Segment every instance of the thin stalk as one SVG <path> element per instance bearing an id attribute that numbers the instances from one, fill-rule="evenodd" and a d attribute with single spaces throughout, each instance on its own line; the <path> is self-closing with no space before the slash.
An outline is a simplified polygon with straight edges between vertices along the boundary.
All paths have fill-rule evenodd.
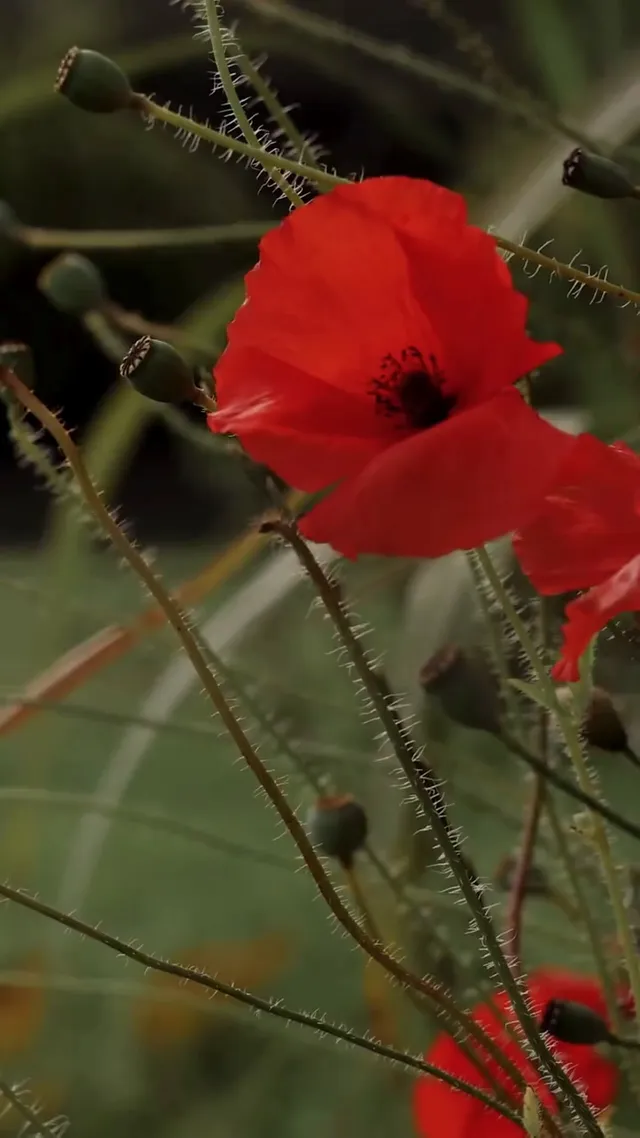
<path id="1" fill-rule="evenodd" d="M 326 190 L 341 184 L 348 184 L 350 180 L 276 153 L 266 153 L 259 143 L 255 145 L 246 143 L 234 137 L 156 103 L 144 95 L 140 95 L 140 108 L 144 116 L 162 122 L 179 130 L 192 134 L 213 146 L 238 154 L 260 165 L 293 173 Z"/>
<path id="2" fill-rule="evenodd" d="M 265 107 L 271 119 L 281 133 L 289 142 L 294 157 L 311 165 L 317 166 L 310 153 L 313 147 L 298 128 L 271 85 L 262 75 L 258 66 L 254 65 L 244 53 L 237 61 L 239 66 L 258 97 Z"/>
<path id="3" fill-rule="evenodd" d="M 500 980 L 514 1007 L 529 1046 L 560 1092 L 585 1127 L 587 1133 L 602 1138 L 602 1132 L 586 1101 L 543 1040 L 536 1021 L 504 954 L 489 914 L 483 902 L 481 888 L 470 874 L 467 862 L 461 852 L 458 839 L 446 816 L 446 807 L 437 781 L 420 756 L 420 762 L 430 776 L 428 788 L 416 771 L 418 752 L 391 712 L 378 678 L 371 666 L 354 630 L 338 590 L 327 577 L 296 528 L 283 520 L 269 523 L 271 530 L 277 533 L 291 546 L 320 597 L 401 765 L 433 830 L 438 843 L 474 919 L 480 936 Z"/>
<path id="4" fill-rule="evenodd" d="M 270 165 L 282 170 L 292 172 L 308 180 L 322 190 L 327 191 L 339 185 L 350 184 L 350 180 L 278 154 L 267 153 L 259 147 L 255 147 L 155 103 L 144 95 L 139 95 L 142 113 L 150 118 L 166 123 L 181 131 L 192 133 L 215 147 L 220 147 L 264 165 L 267 161 Z M 640 293 L 593 274 L 589 274 L 538 251 L 512 241 L 497 234 L 492 234 L 497 246 L 523 261 L 538 265 L 559 277 L 640 306 Z"/>
<path id="5" fill-rule="evenodd" d="M 58 230 L 26 226 L 21 228 L 20 235 L 22 240 L 34 250 L 48 250 L 69 249 L 87 251 L 134 251 L 144 249 L 164 249 L 214 245 L 247 241 L 253 243 L 274 227 L 275 222 L 238 222 L 225 225 L 205 225 L 189 227 L 160 229 Z"/>
<path id="6" fill-rule="evenodd" d="M 224 36 L 218 10 L 218 0 L 205 0 L 203 8 L 208 26 L 213 56 L 223 90 L 230 110 L 248 145 L 260 149 L 263 155 L 262 163 L 274 182 L 294 207 L 302 205 L 303 200 L 275 165 L 269 163 L 269 154 L 263 147 L 251 124 L 237 91 L 228 60 Z"/>
<path id="7" fill-rule="evenodd" d="M 458 1024 L 523 1088 L 524 1080 L 517 1068 L 503 1056 L 486 1032 L 457 1007 L 454 997 L 429 978 L 420 978 L 407 969 L 382 945 L 372 940 L 338 895 L 303 826 L 282 791 L 278 781 L 263 764 L 226 699 L 216 676 L 207 662 L 178 602 L 165 588 L 143 556 L 130 542 L 108 511 L 85 466 L 80 452 L 56 416 L 9 370 L 1 369 L 0 380 L 38 420 L 54 439 L 64 454 L 85 499 L 107 537 L 163 611 L 169 624 L 175 631 L 204 689 L 233 743 L 277 812 L 296 845 L 319 892 L 340 924 L 362 950 L 390 973 L 402 986 L 409 987 L 428 999 Z"/>
<path id="8" fill-rule="evenodd" d="M 553 682 L 549 676 L 538 651 L 500 578 L 487 551 L 483 549 L 478 551 L 479 560 L 505 615 L 529 660 L 541 692 L 554 712 L 563 735 L 576 775 L 577 781 L 583 793 L 588 794 L 594 789 L 583 752 L 579 735 L 571 715 L 558 699 Z M 629 922 L 620 881 L 613 859 L 608 837 L 600 813 L 593 812 L 593 838 L 599 853 L 604 877 L 612 907 L 617 932 L 627 968 L 637 1016 L 640 1012 L 640 966 Z"/>
<path id="9" fill-rule="evenodd" d="M 565 778 L 508 732 L 503 731 L 500 736 L 501 741 L 511 752 L 522 759 L 527 765 L 568 796 L 585 806 L 592 812 L 605 819 L 612 825 L 640 841 L 640 826 L 625 818 L 602 801 Z"/>
<path id="10" fill-rule="evenodd" d="M 531 866 L 541 817 L 545 803 L 546 785 L 543 777 L 537 774 L 532 793 L 527 809 L 521 845 L 509 898 L 505 925 L 509 947 L 509 958 L 512 969 L 520 971 L 521 967 L 520 951 L 523 913 L 527 890 L 527 881 Z"/>
<path id="11" fill-rule="evenodd" d="M 39 1112 L 24 1101 L 20 1094 L 7 1080 L 0 1078 L 0 1097 L 5 1098 L 23 1119 L 23 1124 L 20 1128 L 20 1135 L 30 1134 L 44 1136 L 51 1133 L 51 1122 L 43 1122 Z"/>
<path id="12" fill-rule="evenodd" d="M 140 949 L 80 920 L 73 915 L 64 913 L 21 890 L 0 883 L 0 896 L 29 910 L 56 922 L 73 931 L 151 970 L 182 979 L 228 997 L 252 1009 L 277 1018 L 287 1023 L 295 1023 L 395 1062 L 407 1069 L 430 1075 L 473 1097 L 511 1121 L 520 1124 L 519 1116 L 509 1108 L 499 1103 L 477 1088 L 425 1061 L 351 1032 L 316 1016 L 288 1008 L 278 1001 L 269 1001 L 245 990 L 223 982 L 207 974 L 179 964 L 158 959 Z M 0 1094 L 4 1088 L 0 1083 Z"/>

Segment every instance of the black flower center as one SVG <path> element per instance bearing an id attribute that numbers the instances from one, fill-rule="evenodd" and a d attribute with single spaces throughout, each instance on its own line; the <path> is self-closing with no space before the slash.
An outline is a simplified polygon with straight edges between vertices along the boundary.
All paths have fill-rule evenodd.
<path id="1" fill-rule="evenodd" d="M 380 367 L 380 373 L 371 383 L 371 391 L 378 411 L 387 417 L 392 418 L 414 431 L 425 430 L 445 421 L 455 406 L 455 397 L 446 394 L 444 390 L 445 378 L 438 365 L 435 356 L 430 355 L 427 362 L 419 350 L 411 346 L 402 350 L 399 357 L 390 354 L 383 357 Z"/>

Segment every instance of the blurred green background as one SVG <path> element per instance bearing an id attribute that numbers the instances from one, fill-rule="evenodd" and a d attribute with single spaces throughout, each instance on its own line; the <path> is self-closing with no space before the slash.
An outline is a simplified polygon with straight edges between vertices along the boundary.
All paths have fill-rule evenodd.
<path id="1" fill-rule="evenodd" d="M 431 1029 L 365 973 L 360 954 L 336 931 L 286 836 L 216 726 L 168 632 L 157 632 L 19 729 L 0 736 L 1 876 L 159 955 L 199 964 L 227 979 L 421 1051 Z M 561 187 L 560 163 L 582 133 L 640 169 L 640 11 L 633 0 L 405 0 L 400 4 L 356 0 L 290 7 L 275 0 L 243 0 L 227 12 L 250 58 L 269 56 L 260 73 L 272 78 L 302 131 L 314 136 L 340 172 L 403 173 L 433 178 L 467 193 L 474 219 L 497 230 L 638 288 L 638 203 L 603 203 Z M 287 1030 L 216 1000 L 203 1006 L 187 989 L 160 985 L 109 952 L 7 904 L 0 909 L 0 1075 L 27 1083 L 48 1117 L 90 1136 L 164 1134 L 171 1138 L 411 1134 L 410 1080 L 395 1070 L 295 1027 Z M 225 113 L 204 38 L 195 39 L 189 10 L 155 0 L 132 7 L 116 0 L 4 0 L 0 17 L 0 195 L 28 226 L 85 230 L 269 222 L 285 210 L 255 173 L 199 148 L 193 154 L 159 126 L 148 132 L 129 117 L 87 117 L 51 93 L 57 62 L 73 42 L 121 59 L 140 89 L 216 124 Z M 390 860 L 409 849 L 417 864 L 409 894 L 421 917 L 403 912 L 368 863 L 361 866 L 365 889 L 389 940 L 402 941 L 418 966 L 438 970 L 464 999 L 473 999 L 481 971 L 460 911 L 446 892 L 397 782 L 392 762 L 378 762 L 377 726 L 366 721 L 311 593 L 277 552 L 264 551 L 199 602 L 198 615 L 241 686 L 251 692 L 297 758 L 253 724 L 252 731 L 296 806 L 306 811 L 315 793 L 299 766 L 360 797 L 370 814 L 373 846 Z M 38 394 L 77 430 L 89 463 L 171 585 L 191 579 L 208 565 L 265 505 L 264 491 L 238 459 L 212 442 L 198 418 L 165 417 L 116 382 L 116 369 L 85 327 L 55 311 L 39 293 L 37 275 L 52 253 L 32 250 L 2 265 L 0 339 L 26 341 L 34 351 Z M 472 643 L 480 636 L 462 558 L 437 566 L 365 562 L 342 570 L 346 591 L 371 631 L 369 644 L 386 652 L 389 675 L 412 702 L 477 865 L 488 877 L 515 846 L 530 782 L 507 753 L 480 734 L 453 727 L 418 696 L 418 666 L 448 639 Z M 1 688 L 5 704 L 63 653 L 108 626 L 127 624 L 147 602 L 136 584 L 63 503 L 54 504 L 34 470 L 17 464 L 7 429 L 3 430 L 0 469 Z M 612 439 L 635 428 L 640 410 L 638 313 L 515 265 L 517 283 L 532 296 L 531 328 L 567 348 L 535 387 L 540 407 Z M 116 303 L 153 321 L 177 323 L 216 356 L 255 255 L 255 239 L 149 251 L 108 249 L 93 253 Z M 550 901 L 535 899 L 527 907 L 524 962 L 592 966 L 582 930 Z M 605 674 L 634 719 L 635 649 L 629 640 L 604 655 Z M 613 803 L 632 813 L 638 775 L 595 757 Z M 611 934 L 590 852 L 569 836 L 603 933 Z M 569 888 L 545 827 L 539 859 L 560 891 Z M 0 1128 L 17 1135 L 21 1122 L 12 1111 L 0 1118 Z M 620 1112 L 620 1134 L 638 1118 L 630 1104 Z M 113 814 L 86 813 L 92 795 Z"/>

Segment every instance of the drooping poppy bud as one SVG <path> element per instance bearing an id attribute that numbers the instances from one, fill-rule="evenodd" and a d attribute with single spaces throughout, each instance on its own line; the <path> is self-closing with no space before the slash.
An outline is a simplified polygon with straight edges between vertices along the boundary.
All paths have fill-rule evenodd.
<path id="1" fill-rule="evenodd" d="M 128 109 L 135 109 L 140 98 L 135 94 L 125 73 L 113 60 L 98 52 L 72 47 L 60 63 L 55 84 L 55 91 L 64 96 L 77 107 L 86 111 L 97 113 L 111 113 Z"/>
<path id="2" fill-rule="evenodd" d="M 368 832 L 368 819 L 363 807 L 350 795 L 343 796 L 329 796 L 318 798 L 308 817 L 308 824 L 312 842 L 327 856 L 337 859 L 346 869 L 352 865 L 354 855 L 364 846 Z"/>
<path id="3" fill-rule="evenodd" d="M 573 150 L 563 163 L 563 184 L 582 192 L 604 199 L 621 199 L 640 196 L 640 187 L 634 185 L 627 171 L 618 163 L 578 147 Z"/>
<path id="4" fill-rule="evenodd" d="M 604 1020 L 593 1008 L 569 1000 L 551 999 L 544 1009 L 540 1023 L 540 1029 L 559 1041 L 571 1044 L 595 1045 L 604 1042 L 612 1042 L 612 1037 Z"/>
<path id="5" fill-rule="evenodd" d="M 442 648 L 425 663 L 419 672 L 419 682 L 424 692 L 434 696 L 438 699 L 445 713 L 452 721 L 469 728 L 499 735 L 501 731 L 500 712 L 500 703 L 497 683 L 484 658 L 479 652 L 467 651 L 452 643 Z"/>
<path id="6" fill-rule="evenodd" d="M 107 290 L 100 271 L 88 258 L 76 253 L 64 253 L 55 258 L 43 269 L 38 278 L 39 287 L 50 302 L 60 311 L 66 314 L 80 318 L 90 312 L 101 309 L 107 298 Z"/>
<path id="7" fill-rule="evenodd" d="M 11 371 L 24 383 L 29 387 L 32 387 L 35 379 L 33 358 L 30 348 L 24 343 L 8 341 L 0 344 L 0 368 L 6 368 Z"/>
<path id="8" fill-rule="evenodd" d="M 157 402 L 173 404 L 197 400 L 198 390 L 194 381 L 193 370 L 176 349 L 167 342 L 143 336 L 132 345 L 120 364 L 120 374 L 142 395 Z"/>

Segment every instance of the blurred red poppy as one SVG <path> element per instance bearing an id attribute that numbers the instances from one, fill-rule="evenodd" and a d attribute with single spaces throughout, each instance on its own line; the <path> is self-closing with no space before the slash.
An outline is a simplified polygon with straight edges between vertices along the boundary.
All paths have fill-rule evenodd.
<path id="1" fill-rule="evenodd" d="M 431 1076 L 424 1076 L 416 1081 L 414 1095 L 414 1115 L 417 1132 L 425 1138 L 522 1138 L 522 1129 L 486 1107 L 479 1101 L 452 1088 Z M 615 1099 L 619 1081 L 618 1071 L 613 1063 L 599 1054 L 593 1046 L 551 1042 L 555 1053 L 569 1071 L 595 1111 L 599 1113 L 607 1109 Z M 505 1031 L 504 1020 L 514 1023 L 513 1009 L 507 995 L 502 992 L 489 1003 L 477 1006 L 473 1011 L 473 1018 L 491 1037 L 522 1074 L 541 1102 L 554 1112 L 557 1108 L 543 1078 L 535 1069 L 520 1045 Z M 538 1017 L 550 1001 L 558 998 L 587 1006 L 607 1020 L 606 1005 L 601 988 L 594 978 L 548 967 L 532 974 L 528 982 L 531 1004 Z M 427 1054 L 427 1059 L 438 1067 L 484 1090 L 490 1089 L 487 1082 L 450 1036 L 440 1034 Z M 491 1058 L 484 1057 L 491 1074 L 500 1084 L 514 1093 L 522 1104 L 522 1095 Z"/>
<path id="2" fill-rule="evenodd" d="M 350 557 L 365 553 L 407 556 L 436 556 L 483 543 L 524 524 L 533 515 L 572 439 L 537 416 L 513 386 L 516 380 L 561 353 L 557 344 L 533 342 L 526 334 L 527 299 L 518 292 L 490 234 L 468 224 L 464 198 L 430 182 L 388 176 L 342 186 L 300 208 L 261 240 L 259 263 L 246 279 L 247 298 L 229 329 L 229 344 L 215 370 L 218 410 L 208 417 L 211 430 L 236 434 L 250 456 L 302 491 L 331 491 L 302 521 L 302 533 Z"/>
<path id="3" fill-rule="evenodd" d="M 609 621 L 622 613 L 640 609 L 640 458 L 622 443 L 608 446 L 588 434 L 578 439 L 559 471 L 557 484 L 547 497 L 539 514 L 514 537 L 514 549 L 524 571 L 541 594 L 555 594 L 578 589 L 589 589 L 585 594 L 567 605 L 561 656 L 553 670 L 554 678 L 566 682 L 578 681 L 580 659 L 592 639 Z"/>

